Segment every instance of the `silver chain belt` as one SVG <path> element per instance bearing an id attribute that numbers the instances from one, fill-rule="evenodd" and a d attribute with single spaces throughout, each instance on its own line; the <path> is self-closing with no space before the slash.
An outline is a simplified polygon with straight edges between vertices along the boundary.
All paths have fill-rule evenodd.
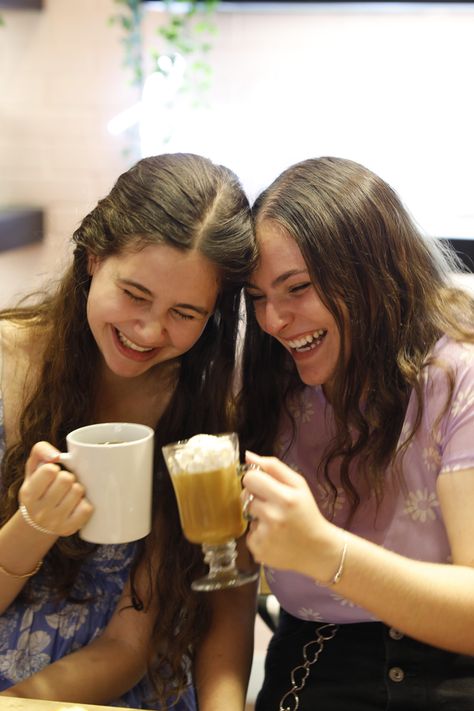
<path id="1" fill-rule="evenodd" d="M 302 651 L 303 663 L 292 669 L 290 675 L 291 687 L 282 697 L 279 704 L 279 711 L 296 711 L 299 707 L 299 694 L 304 688 L 310 672 L 310 667 L 316 663 L 324 647 L 325 643 L 334 637 L 338 629 L 338 625 L 330 623 L 320 626 L 316 631 L 316 639 L 305 644 Z"/>

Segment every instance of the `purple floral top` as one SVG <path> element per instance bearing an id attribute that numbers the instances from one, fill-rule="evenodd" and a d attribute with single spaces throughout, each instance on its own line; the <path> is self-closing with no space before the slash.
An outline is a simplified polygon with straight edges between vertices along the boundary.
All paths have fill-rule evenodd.
<path id="1" fill-rule="evenodd" d="M 423 374 L 425 409 L 419 430 L 409 445 L 403 460 L 404 486 L 387 485 L 384 500 L 377 513 L 374 496 L 366 494 L 349 527 L 350 531 L 400 554 L 418 560 L 445 563 L 450 561 L 450 549 L 436 492 L 436 481 L 439 474 L 461 470 L 474 469 L 474 346 L 456 343 L 444 337 L 435 345 L 434 352 L 441 364 L 453 369 L 455 382 L 450 408 L 443 414 L 448 394 L 446 371 L 441 366 L 431 365 Z M 291 431 L 288 422 L 282 424 L 276 452 L 290 467 L 304 475 L 322 512 L 329 517 L 332 501 L 327 484 L 316 478 L 316 468 L 334 428 L 332 411 L 320 387 L 306 387 L 291 408 L 297 427 L 297 434 L 290 448 Z M 303 620 L 349 623 L 374 620 L 370 613 L 338 595 L 336 591 L 318 584 L 312 579 L 297 573 L 269 568 L 266 572 L 268 583 L 283 609 Z M 331 467 L 332 479 L 338 488 L 332 521 L 343 528 L 348 515 L 348 503 L 337 477 L 337 468 Z M 411 395 L 400 439 L 404 441 L 411 431 L 416 412 L 415 396 Z"/>

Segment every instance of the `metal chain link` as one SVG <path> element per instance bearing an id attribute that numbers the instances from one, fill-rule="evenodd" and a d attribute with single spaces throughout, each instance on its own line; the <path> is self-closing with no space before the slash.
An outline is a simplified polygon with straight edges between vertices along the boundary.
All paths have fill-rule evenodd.
<path id="1" fill-rule="evenodd" d="M 316 639 L 305 644 L 302 649 L 303 663 L 297 667 L 293 668 L 290 674 L 291 687 L 282 697 L 279 704 L 279 711 L 297 711 L 300 703 L 298 693 L 303 690 L 310 672 L 310 667 L 317 662 L 319 656 L 323 650 L 325 642 L 331 640 L 335 635 L 338 629 L 338 625 L 329 623 L 321 626 L 316 630 Z"/>

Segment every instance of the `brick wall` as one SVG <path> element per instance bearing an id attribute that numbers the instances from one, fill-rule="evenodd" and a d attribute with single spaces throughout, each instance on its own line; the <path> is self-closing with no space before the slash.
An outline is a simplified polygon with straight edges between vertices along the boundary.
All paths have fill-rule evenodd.
<path id="1" fill-rule="evenodd" d="M 111 186 L 112 182 L 128 165 L 122 154 L 123 140 L 108 134 L 106 124 L 112 116 L 136 100 L 135 92 L 128 84 L 128 78 L 120 66 L 122 60 L 118 29 L 108 26 L 107 21 L 114 9 L 113 0 L 45 0 L 43 11 L 1 10 L 6 25 L 0 28 L 0 205 L 38 205 L 45 209 L 45 236 L 43 244 L 0 254 L 0 303 L 6 303 L 19 291 L 30 288 L 44 274 L 57 272 L 61 269 L 70 235 L 80 219 Z"/>

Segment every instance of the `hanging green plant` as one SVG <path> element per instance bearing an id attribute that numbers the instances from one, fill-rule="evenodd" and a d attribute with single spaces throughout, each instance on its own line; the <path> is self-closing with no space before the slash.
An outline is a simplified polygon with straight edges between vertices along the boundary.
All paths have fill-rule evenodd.
<path id="1" fill-rule="evenodd" d="M 186 63 L 181 91 L 186 93 L 190 96 L 193 106 L 205 106 L 208 102 L 208 92 L 211 86 L 212 78 L 212 67 L 209 56 L 213 46 L 213 39 L 217 33 L 217 26 L 214 19 L 220 0 L 165 0 L 164 4 L 168 13 L 168 22 L 157 29 L 157 34 L 163 41 L 163 50 L 159 46 L 150 50 L 155 70 L 166 74 L 169 63 L 160 61 L 164 58 L 169 59 L 174 63 L 178 57 L 182 57 Z M 184 8 L 180 13 L 178 9 L 181 4 Z"/>
<path id="2" fill-rule="evenodd" d="M 109 24 L 119 26 L 122 32 L 120 40 L 123 48 L 123 64 L 129 73 L 131 86 L 136 87 L 139 93 L 136 116 L 133 122 L 120 132 L 126 131 L 128 145 L 123 152 L 128 159 L 135 160 L 144 152 L 155 149 L 155 138 L 158 134 L 162 145 L 169 143 L 176 128 L 175 113 L 189 108 L 207 108 L 209 104 L 209 91 L 212 80 L 212 69 L 209 57 L 217 30 L 214 17 L 221 0 L 164 0 L 162 6 L 166 16 L 155 31 L 157 41 L 149 48 L 144 48 L 144 14 L 145 0 L 114 0 L 118 10 L 109 20 Z M 147 131 L 145 124 L 153 129 Z M 149 145 L 149 136 L 153 144 Z"/>
<path id="3" fill-rule="evenodd" d="M 122 31 L 121 43 L 124 51 L 123 66 L 131 72 L 131 77 L 130 82 L 133 86 L 142 87 L 144 78 L 143 59 L 143 44 L 142 33 L 143 5 L 141 0 L 114 0 L 121 10 L 109 18 L 109 25 L 119 25 Z"/>
<path id="4" fill-rule="evenodd" d="M 209 55 L 212 49 L 212 38 L 217 34 L 217 27 L 214 21 L 214 14 L 221 0 L 164 0 L 163 6 L 167 16 L 166 24 L 157 27 L 156 34 L 159 40 L 149 51 L 145 57 L 143 46 L 143 22 L 144 4 L 142 0 L 114 0 L 120 10 L 109 19 L 111 25 L 119 25 L 123 31 L 121 39 L 124 50 L 123 64 L 131 73 L 131 84 L 142 88 L 147 68 L 166 77 L 180 59 L 186 60 L 181 91 L 189 93 L 194 105 L 205 105 L 207 101 L 207 93 L 211 85 L 212 71 Z"/>

